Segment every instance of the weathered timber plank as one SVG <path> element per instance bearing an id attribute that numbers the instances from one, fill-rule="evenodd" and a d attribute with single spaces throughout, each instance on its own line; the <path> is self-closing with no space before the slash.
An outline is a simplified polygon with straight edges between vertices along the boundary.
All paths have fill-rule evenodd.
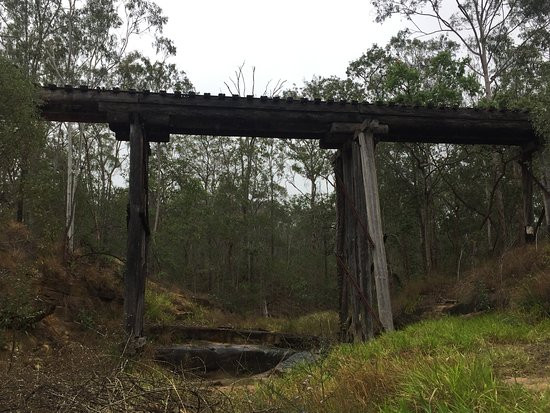
<path id="1" fill-rule="evenodd" d="M 380 321 L 386 331 L 393 331 L 394 327 L 393 320 L 389 287 L 389 278 L 382 226 L 382 220 L 380 208 L 377 178 L 375 162 L 374 139 L 372 132 L 367 129 L 358 134 L 358 141 L 360 148 L 364 188 L 366 203 L 368 231 L 374 244 L 372 251 L 374 267 L 374 275 L 379 315 Z"/>

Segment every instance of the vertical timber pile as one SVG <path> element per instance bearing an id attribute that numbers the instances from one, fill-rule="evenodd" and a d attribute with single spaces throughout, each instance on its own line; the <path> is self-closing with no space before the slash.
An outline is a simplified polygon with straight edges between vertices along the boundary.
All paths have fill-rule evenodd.
<path id="1" fill-rule="evenodd" d="M 347 279 L 346 269 L 344 266 L 346 261 L 344 256 L 345 242 L 345 211 L 346 203 L 343 185 L 343 167 L 342 150 L 339 150 L 334 159 L 333 166 L 334 166 L 336 197 L 336 212 L 337 216 L 336 223 L 336 234 L 335 253 L 337 261 L 337 276 L 339 296 L 339 310 L 340 332 L 340 340 L 344 342 L 348 341 L 347 327 L 348 311 L 348 293 L 349 283 Z"/>
<path id="2" fill-rule="evenodd" d="M 369 124 L 365 123 L 357 133 L 358 143 L 360 147 L 360 156 L 362 167 L 364 190 L 366 201 L 366 206 L 367 226 L 370 237 L 373 243 L 372 256 L 374 267 L 374 275 L 379 316 L 380 321 L 386 331 L 393 331 L 394 327 L 393 320 L 389 287 L 389 278 L 382 226 L 382 220 L 380 208 L 377 177 L 375 162 L 375 151 L 374 132 L 380 130 L 384 130 L 384 126 L 379 126 L 377 122 L 372 122 Z"/>
<path id="3" fill-rule="evenodd" d="M 344 273 L 344 281 L 347 285 L 347 291 L 348 313 L 345 322 L 345 341 L 358 342 L 362 340 L 362 336 L 359 303 L 361 292 L 357 283 L 358 278 L 357 263 L 356 228 L 352 207 L 353 193 L 353 169 L 351 148 L 347 145 L 341 152 L 342 159 L 343 191 L 345 197 L 344 220 L 344 263 L 343 267 Z"/>
<path id="4" fill-rule="evenodd" d="M 373 314 L 372 305 L 373 300 L 372 287 L 372 247 L 366 219 L 367 213 L 363 179 L 360 148 L 357 141 L 353 140 L 352 147 L 353 191 L 354 196 L 352 201 L 355 205 L 356 215 L 355 223 L 356 233 L 356 245 L 357 275 L 359 290 L 362 294 L 362 304 L 360 308 L 361 312 L 362 330 L 364 335 L 363 340 L 374 338 Z"/>
<path id="5" fill-rule="evenodd" d="M 337 209 L 337 227 L 336 254 L 338 263 L 337 270 L 340 297 L 340 339 L 345 342 L 357 342 L 364 341 L 373 337 L 372 300 L 372 286 L 370 251 L 365 221 L 366 207 L 362 181 L 359 148 L 355 143 L 347 143 L 337 154 L 334 164 L 336 183 Z"/>
<path id="6" fill-rule="evenodd" d="M 522 154 L 521 166 L 522 184 L 523 210 L 524 234 L 524 239 L 526 243 L 531 243 L 535 241 L 534 215 L 533 198 L 533 184 L 532 161 L 532 153 L 524 150 Z"/>
<path id="7" fill-rule="evenodd" d="M 149 144 L 139 115 L 135 114 L 131 117 L 130 130 L 130 164 L 129 187 L 128 224 L 127 260 L 127 266 L 125 276 L 124 309 L 125 315 L 125 329 L 132 345 L 138 345 L 137 340 L 141 339 L 143 335 L 144 302 L 145 284 L 147 273 L 147 256 L 149 232 L 148 217 L 148 166 Z"/>

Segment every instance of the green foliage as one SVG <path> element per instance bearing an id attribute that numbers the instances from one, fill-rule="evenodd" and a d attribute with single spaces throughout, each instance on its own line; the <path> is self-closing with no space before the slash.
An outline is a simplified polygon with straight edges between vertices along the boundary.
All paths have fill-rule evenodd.
<path id="1" fill-rule="evenodd" d="M 347 72 L 348 77 L 359 85 L 364 91 L 365 96 L 372 100 L 408 104 L 461 106 L 466 96 L 471 100 L 479 94 L 480 86 L 475 76 L 467 71 L 469 59 L 459 57 L 457 44 L 448 40 L 444 37 L 426 41 L 411 39 L 409 31 L 401 31 L 383 48 L 376 45 L 371 48 L 358 59 L 351 62 L 348 67 Z"/>
<path id="2" fill-rule="evenodd" d="M 147 57 L 135 51 L 123 58 L 118 65 L 114 83 L 120 87 L 126 89 L 151 90 L 165 90 L 182 91 L 186 92 L 193 89 L 191 83 L 183 71 L 179 70 L 175 64 L 158 61 L 152 61 Z"/>
<path id="3" fill-rule="evenodd" d="M 304 87 L 300 89 L 296 89 L 293 94 L 308 97 L 312 99 L 319 98 L 326 100 L 335 100 L 333 101 L 345 100 L 350 101 L 355 100 L 359 101 L 364 99 L 364 95 L 360 85 L 359 85 L 351 79 L 342 79 L 332 76 L 327 78 L 315 77 L 311 81 L 306 81 Z"/>
<path id="4" fill-rule="evenodd" d="M 215 295 L 230 310 L 245 313 L 253 311 L 261 315 L 266 303 L 269 315 L 277 316 L 286 315 L 290 311 L 306 312 L 323 302 L 326 309 L 332 305 L 335 285 L 331 272 L 334 264 L 331 255 L 333 241 L 334 199 L 319 188 L 322 176 L 330 171 L 327 155 L 318 158 L 318 145 L 301 146 L 273 140 L 253 138 L 228 139 L 216 137 L 175 136 L 170 144 L 154 150 L 150 167 L 154 172 L 151 184 L 152 218 L 158 213 L 158 220 L 154 217 L 153 255 L 159 257 L 155 270 L 161 271 L 166 278 L 194 292 L 207 292 Z M 307 176 L 311 186 L 311 193 L 289 197 L 284 187 L 286 159 L 293 157 L 296 172 Z M 319 276 L 327 282 L 318 285 Z"/>
<path id="5" fill-rule="evenodd" d="M 0 214 L 12 213 L 19 206 L 23 199 L 32 193 L 33 174 L 36 168 L 37 161 L 44 147 L 44 132 L 38 121 L 38 116 L 36 107 L 37 101 L 34 87 L 15 65 L 0 54 L 0 157 L 2 161 L 0 165 Z M 21 219 L 22 210 L 17 210 L 18 218 Z"/>

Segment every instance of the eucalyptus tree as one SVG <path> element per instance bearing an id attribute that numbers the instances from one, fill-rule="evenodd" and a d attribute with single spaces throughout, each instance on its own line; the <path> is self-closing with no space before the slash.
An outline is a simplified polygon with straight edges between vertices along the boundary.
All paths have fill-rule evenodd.
<path id="1" fill-rule="evenodd" d="M 410 38 L 408 31 L 401 31 L 384 47 L 375 45 L 349 64 L 347 71 L 348 79 L 356 84 L 362 91 L 366 99 L 392 103 L 412 105 L 437 105 L 456 106 L 462 104 L 465 99 L 474 100 L 479 92 L 479 84 L 475 76 L 467 71 L 469 58 L 459 57 L 459 48 L 457 44 L 443 37 L 425 41 Z M 382 197 L 386 198 L 383 207 L 388 230 L 400 235 L 389 240 L 390 245 L 397 245 L 397 250 L 404 251 L 403 245 L 408 245 L 413 249 L 420 244 L 425 273 L 430 274 L 438 264 L 436 235 L 438 200 L 443 184 L 441 176 L 445 164 L 457 150 L 448 146 L 428 144 L 387 144 L 380 147 Z M 406 222 L 411 215 L 417 217 L 421 239 L 421 244 L 411 242 L 395 224 L 410 228 L 410 222 Z M 404 271 L 408 273 L 412 272 L 410 256 L 402 260 Z M 416 206 L 412 212 L 402 213 L 412 205 Z M 400 193 L 392 188 L 402 188 Z"/>
<path id="2" fill-rule="evenodd" d="M 499 84 L 494 97 L 500 106 L 523 110 L 529 109 L 534 125 L 542 139 L 546 141 L 550 138 L 550 113 L 548 109 L 550 105 L 550 30 L 536 32 L 529 44 L 518 46 L 511 44 L 501 50 L 497 57 L 499 60 L 506 61 L 512 59 L 516 62 L 500 75 Z M 535 166 L 541 170 L 537 173 L 543 176 L 541 180 L 545 186 L 542 190 L 542 198 L 544 205 L 546 225 L 550 230 L 550 181 L 550 157 L 546 145 L 545 150 L 539 151 L 538 162 Z"/>
<path id="3" fill-rule="evenodd" d="M 550 24 L 550 9 L 546 1 L 536 0 L 444 0 L 440 1 L 428 0 L 371 0 L 377 11 L 377 21 L 381 22 L 394 15 L 402 16 L 413 25 L 415 33 L 422 36 L 431 36 L 437 34 L 444 34 L 459 43 L 471 58 L 470 68 L 482 78 L 485 98 L 492 99 L 494 86 L 503 72 L 515 64 L 516 60 L 513 55 L 506 61 L 496 59 L 499 51 L 506 47 L 510 41 L 519 41 L 518 46 L 528 44 L 537 33 L 548 28 Z"/>
<path id="4" fill-rule="evenodd" d="M 0 157 L 2 161 L 0 165 L 0 216 L 14 218 L 13 212 L 18 221 L 22 222 L 24 218 L 23 202 L 31 191 L 30 185 L 32 181 L 29 177 L 38 164 L 44 144 L 45 133 L 40 124 L 36 109 L 37 99 L 36 92 L 30 80 L 10 61 L 0 55 Z"/>
<path id="5" fill-rule="evenodd" d="M 149 0 L 72 0 L 20 1 L 2 0 L 0 4 L 0 14 L 2 21 L 0 28 L 0 41 L 8 57 L 24 68 L 35 82 L 66 84 L 86 83 L 90 86 L 110 85 L 112 72 L 128 52 L 132 39 L 145 34 L 150 35 L 152 45 L 158 53 L 173 54 L 175 50 L 171 42 L 161 34 L 167 19 L 158 5 Z M 66 202 L 66 245 L 69 252 L 73 249 L 74 237 L 75 196 L 80 174 L 86 170 L 82 157 L 83 141 L 86 127 L 82 124 L 76 129 L 69 123 L 61 135 L 67 139 L 60 139 L 61 149 L 66 148 L 67 157 Z"/>
<path id="6" fill-rule="evenodd" d="M 264 240 L 257 242 L 262 235 L 258 226 L 263 214 L 263 203 L 267 201 L 269 205 L 269 215 L 271 220 L 268 224 L 273 230 L 275 214 L 275 204 L 284 165 L 283 158 L 284 154 L 281 142 L 254 137 L 237 137 L 234 145 L 228 143 L 227 152 L 232 154 L 235 168 L 224 176 L 225 182 L 234 182 L 240 204 L 241 220 L 245 257 L 245 281 L 249 284 L 253 283 L 255 274 L 262 289 L 265 285 L 266 274 L 272 272 L 265 264 L 266 260 L 261 259 L 262 254 L 273 258 L 274 250 L 274 235 L 272 230 L 268 249 Z M 256 94 L 267 95 L 271 97 L 277 96 L 283 92 L 284 81 L 268 82 L 261 90 L 256 81 L 256 68 L 251 66 L 247 75 L 246 64 L 242 63 L 224 85 L 230 94 L 243 96 Z"/>
<path id="7" fill-rule="evenodd" d="M 498 87 L 501 78 L 504 73 L 518 64 L 521 53 L 510 53 L 507 59 L 498 59 L 503 50 L 521 48 L 535 41 L 540 33 L 548 31 L 550 24 L 550 9 L 546 0 L 371 0 L 377 11 L 377 21 L 382 22 L 393 15 L 405 18 L 414 29 L 413 34 L 429 37 L 439 34 L 444 34 L 460 44 L 463 52 L 471 58 L 469 67 L 483 82 L 483 102 L 490 104 Z M 489 243 L 495 245 L 497 252 L 513 240 L 507 224 L 506 210 L 500 183 L 507 168 L 501 161 L 502 156 L 494 150 L 491 161 L 492 181 L 485 190 L 492 197 L 487 202 L 496 207 L 496 235 L 492 238 L 490 222 L 487 226 Z"/>

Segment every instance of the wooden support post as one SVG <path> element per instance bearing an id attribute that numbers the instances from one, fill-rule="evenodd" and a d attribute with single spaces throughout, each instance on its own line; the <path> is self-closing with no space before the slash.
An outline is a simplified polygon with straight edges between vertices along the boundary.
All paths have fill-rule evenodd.
<path id="1" fill-rule="evenodd" d="M 533 185 L 532 162 L 532 154 L 529 152 L 524 152 L 522 156 L 521 168 L 522 174 L 522 184 L 523 206 L 523 215 L 524 231 L 525 243 L 531 243 L 535 241 L 534 215 L 533 202 Z"/>
<path id="2" fill-rule="evenodd" d="M 340 339 L 345 342 L 359 342 L 367 340 L 374 336 L 372 305 L 371 249 L 366 224 L 366 210 L 359 149 L 357 144 L 348 142 L 338 153 L 334 163 L 337 197 L 337 237 L 336 241 L 337 271 L 340 296 Z"/>
<path id="3" fill-rule="evenodd" d="M 353 192 L 353 164 L 352 151 L 350 146 L 346 146 L 341 152 L 342 159 L 343 179 L 343 189 L 346 200 L 344 214 L 344 251 L 345 277 L 348 307 L 347 336 L 346 341 L 361 342 L 362 340 L 360 314 L 360 291 L 358 291 L 357 276 L 358 272 L 357 263 L 357 230 L 355 222 L 353 201 L 354 197 Z"/>
<path id="4" fill-rule="evenodd" d="M 337 259 L 337 276 L 339 295 L 339 302 L 340 340 L 346 343 L 347 339 L 348 298 L 348 290 L 347 292 L 348 283 L 346 279 L 345 269 L 340 261 L 344 261 L 345 237 L 345 209 L 346 205 L 343 184 L 343 163 L 341 151 L 339 149 L 333 164 L 335 177 L 336 199 L 336 212 L 337 216 L 336 225 L 336 239 L 335 252 Z"/>
<path id="5" fill-rule="evenodd" d="M 356 258 L 357 262 L 356 266 L 358 283 L 363 299 L 361 302 L 360 310 L 362 339 L 366 340 L 374 337 L 374 330 L 372 310 L 373 306 L 372 277 L 372 249 L 369 240 L 367 221 L 367 207 L 366 207 L 360 148 L 357 142 L 352 142 L 352 149 L 353 173 L 353 187 L 354 201 L 357 216 L 354 221 L 356 230 Z"/>
<path id="6" fill-rule="evenodd" d="M 377 178 L 375 162 L 374 141 L 373 133 L 371 128 L 367 126 L 366 128 L 358 133 L 358 143 L 360 147 L 364 190 L 366 199 L 367 221 L 368 230 L 371 238 L 374 244 L 372 251 L 374 267 L 374 275 L 379 315 L 380 321 L 386 331 L 393 331 L 394 329 L 389 286 L 389 278 L 382 226 L 382 220 L 380 208 Z"/>
<path id="7" fill-rule="evenodd" d="M 125 277 L 124 307 L 125 317 L 125 328 L 133 348 L 137 347 L 143 336 L 144 306 L 145 283 L 147 274 L 147 258 L 149 231 L 148 216 L 148 164 L 149 146 L 140 117 L 134 113 L 130 125 L 130 164 L 129 187 L 128 224 L 127 263 Z"/>

